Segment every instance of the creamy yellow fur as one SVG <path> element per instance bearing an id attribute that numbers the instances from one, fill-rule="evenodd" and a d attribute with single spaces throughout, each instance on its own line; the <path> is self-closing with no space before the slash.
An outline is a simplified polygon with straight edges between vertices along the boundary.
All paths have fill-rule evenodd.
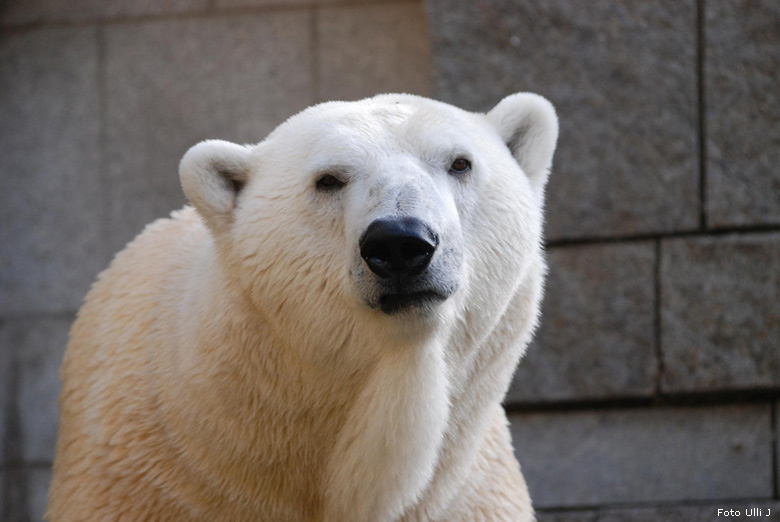
<path id="1" fill-rule="evenodd" d="M 60 430 L 47 516 L 49 520 L 248 521 L 529 521 L 534 518 L 528 493 L 513 452 L 501 400 L 536 322 L 544 269 L 540 246 L 541 195 L 524 182 L 522 200 L 501 199 L 517 182 L 495 178 L 495 204 L 517 206 L 517 224 L 506 224 L 521 238 L 509 253 L 520 260 L 503 270 L 481 267 L 498 243 L 473 247 L 469 261 L 474 272 L 444 309 L 442 322 L 421 323 L 398 335 L 399 324 L 350 300 L 337 277 L 317 276 L 317 261 L 293 256 L 295 282 L 283 280 L 285 267 L 267 266 L 253 254 L 242 253 L 242 243 L 262 219 L 243 207 L 230 218 L 232 200 L 223 194 L 189 207 L 151 225 L 117 257 L 90 291 L 74 325 L 62 369 Z M 313 289 L 312 308 L 289 301 L 284 292 L 296 284 Z M 295 322 L 299 310 L 314 310 L 306 320 L 325 341 L 317 351 L 305 323 Z M 253 196 L 263 191 L 259 181 L 245 189 Z M 496 153 L 499 166 L 511 161 L 510 154 Z M 336 319 L 320 324 L 320 309 Z M 489 226 L 491 209 L 480 210 Z M 538 168 L 545 178 L 549 160 Z M 491 240 L 489 227 L 478 232 Z"/>

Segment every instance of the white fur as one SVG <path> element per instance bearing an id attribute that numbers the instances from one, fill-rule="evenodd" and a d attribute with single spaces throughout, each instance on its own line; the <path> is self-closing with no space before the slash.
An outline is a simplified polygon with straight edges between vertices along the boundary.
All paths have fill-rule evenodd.
<path id="1" fill-rule="evenodd" d="M 221 140 L 206 140 L 189 149 L 180 162 L 180 178 L 184 192 L 203 218 L 213 227 L 223 227 L 228 225 L 234 208 L 236 196 L 232 182 L 244 183 L 248 182 L 250 153 L 249 148 Z"/>
<path id="2" fill-rule="evenodd" d="M 532 511 L 510 447 L 501 400 L 536 325 L 545 267 L 541 245 L 543 193 L 557 137 L 557 119 L 550 103 L 536 95 L 520 94 L 503 99 L 488 115 L 470 113 L 442 103 L 407 95 L 385 95 L 353 103 L 322 103 L 295 116 L 254 147 L 209 140 L 195 146 L 181 159 L 181 184 L 206 226 L 189 210 L 152 226 L 122 253 L 91 292 L 77 322 L 65 366 L 64 411 L 50 513 L 54 516 L 110 517 L 114 504 L 156 520 L 176 519 L 181 508 L 193 519 L 240 519 L 249 513 L 261 520 L 379 521 L 474 520 L 478 513 L 487 520 L 531 520 Z M 417 217 L 434 230 L 440 240 L 425 279 L 448 296 L 446 300 L 388 316 L 377 307 L 382 288 L 360 257 L 358 239 L 373 219 Z M 116 447 L 127 433 L 142 432 L 107 461 L 81 450 L 82 418 L 96 419 L 119 408 L 132 413 L 120 427 L 103 421 L 83 448 Z M 331 172 L 345 179 L 344 189 L 328 193 L 316 189 L 318 176 Z M 460 177 L 447 171 L 456 157 L 468 157 L 473 171 Z M 184 460 L 181 467 L 169 458 L 159 465 L 150 456 L 165 453 Z M 103 496 L 91 503 L 92 480 L 100 479 Z M 87 390 L 79 382 L 95 378 L 100 384 Z M 133 496 L 121 488 L 132 479 Z M 76 472 L 67 463 L 84 461 Z"/>
<path id="3" fill-rule="evenodd" d="M 551 103 L 542 97 L 532 93 L 518 93 L 505 98 L 492 110 L 488 113 L 488 118 L 498 131 L 527 175 L 531 178 L 536 190 L 540 190 L 546 183 L 558 135 L 558 124 L 555 110 Z"/>

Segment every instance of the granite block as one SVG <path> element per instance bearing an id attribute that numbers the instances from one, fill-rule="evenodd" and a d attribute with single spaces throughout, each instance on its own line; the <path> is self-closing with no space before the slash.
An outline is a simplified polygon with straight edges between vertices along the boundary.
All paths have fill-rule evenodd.
<path id="1" fill-rule="evenodd" d="M 780 233 L 759 234 L 670 239 L 662 242 L 661 269 L 661 343 L 664 361 L 663 390 L 668 392 L 746 389 L 780 387 L 780 282 Z"/>
<path id="2" fill-rule="evenodd" d="M 117 25 L 106 28 L 107 136 L 108 175 L 110 180 L 109 205 L 110 248 L 115 252 L 141 231 L 144 225 L 182 206 L 186 202 L 178 179 L 178 163 L 189 147 L 204 139 L 216 138 L 245 143 L 261 142 L 273 128 L 314 101 L 309 11 L 292 11 L 226 16 L 210 19 L 193 19 Z"/>
<path id="3" fill-rule="evenodd" d="M 105 180 L 100 170 L 97 35 L 94 27 L 56 28 L 6 33 L 0 40 L 0 153 L 0 219 L 4 225 L 0 230 L 0 266 L 0 313 L 51 312 L 73 311 L 78 307 L 90 283 L 109 258 L 103 245 L 103 223 L 105 219 Z"/>
<path id="4" fill-rule="evenodd" d="M 430 97 L 430 46 L 425 11 L 420 3 L 399 3 L 386 5 L 344 6 L 323 9 L 319 12 L 317 33 L 319 37 L 319 100 L 354 100 L 388 92 L 402 92 Z"/>
<path id="5" fill-rule="evenodd" d="M 707 174 L 706 197 L 708 226 L 718 227 L 780 224 L 780 97 L 780 82 L 777 77 L 780 66 L 780 3 L 775 0 L 754 0 L 748 1 L 718 0 L 705 3 L 705 81 L 707 156 Z"/>
<path id="6" fill-rule="evenodd" d="M 655 245 L 649 242 L 574 246 L 548 249 L 548 274 L 540 327 L 526 356 L 521 362 L 507 397 L 506 403 L 607 398 L 652 395 L 658 363 L 656 359 L 654 289 Z"/>
<path id="7" fill-rule="evenodd" d="M 628 502 L 659 502 L 705 500 L 770 499 L 773 493 L 770 409 L 768 404 L 726 406 L 511 414 L 510 419 L 513 442 L 535 505 L 541 508 L 587 506 Z"/>

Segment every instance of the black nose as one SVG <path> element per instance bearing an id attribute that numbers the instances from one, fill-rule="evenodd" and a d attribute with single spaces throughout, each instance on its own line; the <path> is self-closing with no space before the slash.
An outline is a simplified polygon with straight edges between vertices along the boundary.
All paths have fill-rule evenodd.
<path id="1" fill-rule="evenodd" d="M 400 218 L 396 219 L 377 219 L 369 225 L 359 242 L 361 256 L 371 271 L 383 278 L 398 276 L 412 276 L 420 274 L 429 264 L 438 243 L 436 236 L 423 222 L 415 218 Z"/>

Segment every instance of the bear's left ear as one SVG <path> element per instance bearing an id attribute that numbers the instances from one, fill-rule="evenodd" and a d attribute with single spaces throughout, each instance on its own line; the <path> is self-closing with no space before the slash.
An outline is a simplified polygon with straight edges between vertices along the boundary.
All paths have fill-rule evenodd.
<path id="1" fill-rule="evenodd" d="M 214 235 L 219 236 L 232 221 L 233 214 L 238 196 L 244 186 L 249 180 L 251 152 L 247 147 L 221 140 L 208 140 L 197 144 L 189 149 L 182 158 L 179 168 L 180 181 L 187 197 L 203 218 Z"/>
<path id="2" fill-rule="evenodd" d="M 505 97 L 487 115 L 488 120 L 496 129 L 531 182 L 535 189 L 541 191 L 546 183 L 558 137 L 558 122 L 554 106 L 546 99 L 533 93 L 519 93 Z"/>

